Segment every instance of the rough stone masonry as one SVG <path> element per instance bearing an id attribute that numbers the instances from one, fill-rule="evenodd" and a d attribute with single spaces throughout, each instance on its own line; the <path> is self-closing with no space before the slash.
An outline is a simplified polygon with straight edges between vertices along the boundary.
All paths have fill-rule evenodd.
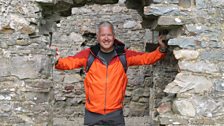
<path id="1" fill-rule="evenodd" d="M 62 56 L 74 55 L 75 53 L 96 43 L 95 38 L 95 27 L 98 22 L 105 20 L 109 20 L 114 24 L 117 38 L 125 43 L 127 48 L 139 51 L 148 51 L 153 50 L 156 45 L 156 36 L 159 31 L 169 31 L 168 36 L 169 51 L 166 58 L 156 64 L 149 66 L 131 67 L 128 71 L 129 82 L 127 87 L 124 105 L 124 113 L 127 122 L 127 126 L 172 125 L 224 125 L 224 66 L 224 0 L 141 0 L 137 1 L 133 0 L 0 0 L 0 116 L 0 126 L 82 126 L 82 119 L 84 112 L 85 97 L 83 87 L 83 81 L 84 75 L 81 69 L 70 71 L 58 71 L 53 68 L 52 62 L 52 58 L 55 52 L 50 48 L 58 47 Z"/>

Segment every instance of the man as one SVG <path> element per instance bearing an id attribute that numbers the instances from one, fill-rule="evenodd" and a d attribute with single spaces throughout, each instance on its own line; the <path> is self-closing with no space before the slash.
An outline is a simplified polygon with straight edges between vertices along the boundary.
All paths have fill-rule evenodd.
<path id="1" fill-rule="evenodd" d="M 86 69 L 89 55 L 94 55 L 94 60 L 91 66 L 87 72 L 84 82 L 85 91 L 86 97 L 84 124 L 89 126 L 96 125 L 125 126 L 125 123 L 122 109 L 123 105 L 122 103 L 124 99 L 126 87 L 128 81 L 124 67 L 121 62 L 120 58 L 121 54 L 125 56 L 127 66 L 141 65 L 152 64 L 164 57 L 166 49 L 166 45 L 162 41 L 162 36 L 159 37 L 159 47 L 155 51 L 148 53 L 138 52 L 129 50 L 124 48 L 124 44 L 119 41 L 115 39 L 115 35 L 113 26 L 109 21 L 99 23 L 97 30 L 97 38 L 98 44 L 95 45 L 87 49 L 81 51 L 75 55 L 64 58 L 58 58 L 58 62 L 56 64 L 56 69 L 65 70 L 69 70 L 82 67 L 84 66 Z"/>

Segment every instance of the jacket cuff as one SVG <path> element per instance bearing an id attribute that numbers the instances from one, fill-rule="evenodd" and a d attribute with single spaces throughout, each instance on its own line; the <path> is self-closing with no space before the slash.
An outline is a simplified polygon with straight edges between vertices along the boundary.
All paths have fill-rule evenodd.
<path id="1" fill-rule="evenodd" d="M 159 51 L 162 53 L 167 53 L 168 49 L 167 47 L 165 48 L 159 47 Z"/>

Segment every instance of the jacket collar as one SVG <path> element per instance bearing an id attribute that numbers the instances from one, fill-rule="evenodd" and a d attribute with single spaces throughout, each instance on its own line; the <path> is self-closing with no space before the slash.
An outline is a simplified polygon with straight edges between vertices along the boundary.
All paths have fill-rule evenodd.
<path id="1" fill-rule="evenodd" d="M 118 56 L 119 55 L 120 55 L 124 53 L 125 51 L 125 44 L 120 41 L 116 39 L 114 41 L 114 48 Z M 100 50 L 100 45 L 98 44 L 91 46 L 90 49 L 93 54 L 93 55 L 97 56 L 97 55 Z"/>

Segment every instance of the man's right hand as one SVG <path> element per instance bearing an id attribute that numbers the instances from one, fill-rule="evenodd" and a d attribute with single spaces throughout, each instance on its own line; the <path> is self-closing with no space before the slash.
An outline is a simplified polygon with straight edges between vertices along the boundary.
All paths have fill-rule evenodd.
<path id="1" fill-rule="evenodd" d="M 55 60 L 57 61 L 60 57 L 60 52 L 59 54 L 58 48 L 54 49 L 56 50 Z"/>
<path id="2" fill-rule="evenodd" d="M 53 64 L 57 64 L 58 59 L 60 58 L 60 54 L 58 48 L 56 47 L 52 47 L 54 46 L 50 47 L 51 49 L 54 53 L 53 57 L 54 55 L 54 59 Z"/>

